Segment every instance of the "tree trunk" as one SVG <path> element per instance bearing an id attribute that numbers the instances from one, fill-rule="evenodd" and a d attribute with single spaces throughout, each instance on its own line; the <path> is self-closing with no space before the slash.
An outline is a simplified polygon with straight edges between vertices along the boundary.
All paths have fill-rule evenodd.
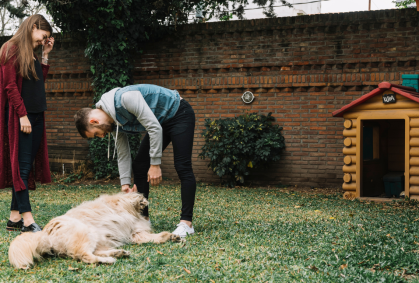
<path id="1" fill-rule="evenodd" d="M 17 2 L 19 2 L 18 8 L 19 7 L 23 6 L 23 1 L 21 0 Z M 23 20 L 23 18 L 19 18 L 19 26 L 22 24 Z"/>

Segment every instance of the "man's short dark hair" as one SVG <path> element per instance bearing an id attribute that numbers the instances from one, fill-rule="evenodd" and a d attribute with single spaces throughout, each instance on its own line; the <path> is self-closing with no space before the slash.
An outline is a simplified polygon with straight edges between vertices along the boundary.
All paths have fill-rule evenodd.
<path id="1" fill-rule="evenodd" d="M 74 116 L 76 127 L 79 133 L 83 138 L 87 138 L 86 133 L 90 127 L 89 118 L 90 114 L 93 109 L 91 108 L 83 108 L 79 110 L 78 110 Z"/>

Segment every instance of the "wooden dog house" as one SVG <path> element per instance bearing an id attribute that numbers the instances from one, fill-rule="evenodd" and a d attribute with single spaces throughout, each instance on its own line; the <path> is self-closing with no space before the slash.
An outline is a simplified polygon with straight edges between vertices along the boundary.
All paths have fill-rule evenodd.
<path id="1" fill-rule="evenodd" d="M 392 84 L 387 82 L 382 82 L 376 89 L 334 112 L 332 116 L 345 118 L 343 134 L 345 138 L 343 151 L 344 157 L 343 176 L 344 182 L 342 188 L 355 197 L 374 197 L 384 193 L 384 187 L 383 176 L 391 172 L 404 172 L 404 187 L 405 195 L 413 199 L 419 200 L 419 94 L 414 88 Z"/>

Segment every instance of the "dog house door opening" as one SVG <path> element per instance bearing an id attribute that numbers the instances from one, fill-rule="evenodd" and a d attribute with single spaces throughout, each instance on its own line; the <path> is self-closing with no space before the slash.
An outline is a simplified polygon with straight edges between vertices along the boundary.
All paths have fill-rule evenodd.
<path id="1" fill-rule="evenodd" d="M 387 180 L 404 179 L 405 161 L 405 120 L 400 120 L 364 120 L 362 123 L 362 154 L 361 159 L 363 164 L 362 168 L 361 193 L 361 197 L 390 197 L 392 194 L 386 188 L 385 184 L 388 184 Z"/>

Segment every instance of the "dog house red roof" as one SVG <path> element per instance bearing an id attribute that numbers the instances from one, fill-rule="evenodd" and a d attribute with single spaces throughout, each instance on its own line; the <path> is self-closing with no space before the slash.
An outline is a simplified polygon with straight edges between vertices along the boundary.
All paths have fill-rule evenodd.
<path id="1" fill-rule="evenodd" d="M 340 109 L 333 112 L 332 115 L 335 117 L 342 117 L 344 113 L 354 107 L 363 103 L 374 96 L 379 95 L 388 90 L 393 91 L 393 92 L 408 98 L 414 101 L 419 103 L 419 94 L 414 88 L 388 83 L 390 82 L 383 82 L 378 85 L 378 88 L 377 88 L 355 100 L 349 104 L 346 105 Z"/>

